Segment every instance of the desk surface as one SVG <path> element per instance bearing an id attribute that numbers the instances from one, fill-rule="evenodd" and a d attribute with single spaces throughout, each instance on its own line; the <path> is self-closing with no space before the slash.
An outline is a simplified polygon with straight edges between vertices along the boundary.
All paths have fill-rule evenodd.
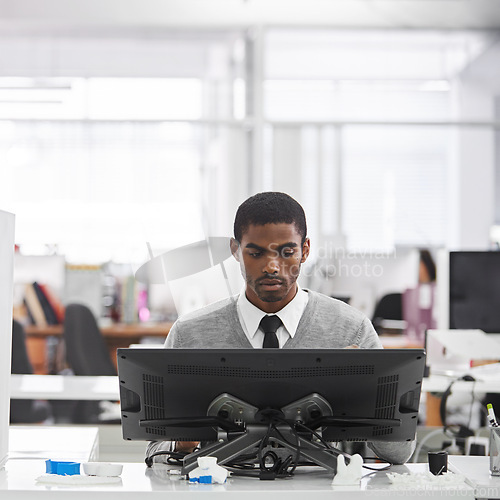
<path id="1" fill-rule="evenodd" d="M 449 469 L 455 472 L 460 473 L 466 476 L 468 480 L 468 484 L 474 487 L 476 498 L 500 499 L 500 476 L 491 476 L 489 473 L 489 457 L 479 456 L 465 457 L 467 456 L 448 456 Z"/>
<path id="2" fill-rule="evenodd" d="M 474 489 L 466 485 L 458 488 L 413 491 L 392 487 L 384 471 L 364 478 L 360 487 L 351 488 L 347 487 L 332 487 L 332 474 L 322 470 L 299 470 L 293 478 L 287 480 L 261 481 L 254 478 L 232 477 L 223 485 L 207 485 L 191 484 L 178 476 L 168 475 L 168 466 L 157 464 L 149 470 L 144 464 L 124 464 L 121 482 L 113 485 L 91 486 L 48 486 L 37 483 L 36 478 L 44 473 L 44 462 L 33 460 L 14 460 L 7 462 L 5 470 L 0 471 L 0 493 L 2 500 L 38 498 L 85 499 L 90 493 L 93 500 L 110 500 L 119 496 L 120 500 L 136 500 L 138 494 L 147 495 L 147 498 L 164 499 L 166 492 L 171 497 L 192 500 L 197 495 L 202 495 L 204 500 L 217 500 L 223 493 L 225 500 L 253 500 L 257 494 L 260 500 L 302 500 L 313 493 L 315 500 L 329 500 L 336 498 L 351 500 L 370 498 L 385 498 L 393 496 L 413 496 L 417 493 L 419 498 L 474 498 Z M 393 472 L 422 472 L 427 469 L 427 464 L 410 464 L 406 466 L 393 466 Z"/>
<path id="3" fill-rule="evenodd" d="M 262 481 L 254 478 L 232 477 L 223 485 L 207 485 L 191 484 L 180 477 L 167 473 L 172 466 L 157 464 L 149 470 L 144 463 L 125 463 L 120 481 L 114 485 L 50 486 L 36 482 L 36 478 L 45 473 L 45 458 L 81 461 L 93 460 L 97 433 L 96 427 L 69 426 L 65 427 L 23 426 L 11 426 L 11 453 L 15 451 L 24 456 L 8 460 L 4 469 L 0 470 L 0 497 L 4 500 L 23 500 L 37 498 L 69 500 L 76 499 L 87 500 L 90 493 L 93 500 L 136 500 L 138 493 L 154 499 L 165 499 L 165 492 L 182 500 L 195 500 L 195 495 L 203 495 L 203 500 L 217 500 L 222 493 L 226 500 L 253 500 L 257 494 L 260 500 L 303 500 L 306 495 L 314 494 L 315 500 L 329 500 L 333 497 L 350 500 L 364 499 L 368 497 L 381 498 L 404 496 L 415 496 L 426 498 L 474 498 L 474 485 L 463 485 L 444 489 L 424 488 L 420 490 L 392 486 L 384 470 L 371 474 L 367 471 L 359 487 L 335 487 L 331 485 L 333 473 L 317 468 L 300 468 L 294 477 L 286 480 Z M 392 466 L 391 473 L 420 473 L 428 470 L 427 464 L 408 464 L 401 466 Z"/>

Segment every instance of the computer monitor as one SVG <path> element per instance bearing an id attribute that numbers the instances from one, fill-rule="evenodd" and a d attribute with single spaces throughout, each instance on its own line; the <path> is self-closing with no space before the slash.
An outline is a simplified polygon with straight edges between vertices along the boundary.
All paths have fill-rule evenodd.
<path id="1" fill-rule="evenodd" d="M 271 349 L 267 350 L 253 349 L 118 349 L 118 358 L 123 438 L 129 440 L 217 441 L 226 433 L 226 441 L 209 450 L 222 463 L 257 444 L 273 422 L 280 426 L 282 434 L 293 428 L 303 433 L 306 427 L 321 434 L 324 441 L 409 441 L 414 439 L 426 353 L 420 349 L 367 350 L 363 349 Z M 316 463 L 335 470 L 331 459 L 321 455 L 318 445 L 301 435 L 301 453 Z M 289 445 L 295 438 L 290 435 L 280 442 Z"/>
<path id="2" fill-rule="evenodd" d="M 449 253 L 449 328 L 454 329 L 480 329 L 487 333 L 500 333 L 500 251 L 459 251 Z"/>

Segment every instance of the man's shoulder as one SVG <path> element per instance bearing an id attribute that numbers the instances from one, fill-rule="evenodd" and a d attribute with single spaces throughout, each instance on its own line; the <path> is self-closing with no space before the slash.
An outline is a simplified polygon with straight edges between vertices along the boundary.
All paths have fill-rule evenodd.
<path id="1" fill-rule="evenodd" d="M 301 321 L 304 335 L 296 336 L 295 345 L 303 347 L 340 348 L 354 345 L 361 348 L 381 348 L 381 344 L 371 323 L 364 313 L 341 301 L 317 292 L 310 292 L 308 305 Z"/>
<path id="2" fill-rule="evenodd" d="M 197 310 L 181 316 L 177 321 L 179 323 L 195 322 L 202 321 L 204 322 L 211 319 L 218 319 L 227 315 L 231 311 L 236 308 L 237 296 L 235 297 L 231 297 L 209 304 Z"/>
<path id="3" fill-rule="evenodd" d="M 245 346 L 244 340 L 244 333 L 238 331 L 238 318 L 236 306 L 237 298 L 231 297 L 221 301 L 210 304 L 198 310 L 182 316 L 173 325 L 168 335 L 165 343 L 165 347 L 172 348 L 227 348 L 232 347 L 236 348 Z"/>
<path id="4" fill-rule="evenodd" d="M 324 312 L 330 314 L 334 314 L 357 321 L 363 321 L 366 317 L 364 313 L 342 301 L 315 291 L 307 290 L 311 303 L 316 306 L 318 312 Z"/>

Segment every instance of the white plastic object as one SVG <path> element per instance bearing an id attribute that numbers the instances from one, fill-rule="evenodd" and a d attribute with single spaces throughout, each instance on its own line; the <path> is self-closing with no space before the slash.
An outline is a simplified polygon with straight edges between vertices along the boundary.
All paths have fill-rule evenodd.
<path id="1" fill-rule="evenodd" d="M 422 473 L 405 473 L 401 474 L 397 473 L 386 473 L 386 475 L 390 481 L 393 487 L 400 488 L 423 488 L 431 486 L 442 487 L 459 487 L 463 485 L 466 480 L 465 476 L 448 471 L 441 475 L 434 476 L 431 472 L 427 471 Z"/>
<path id="2" fill-rule="evenodd" d="M 117 477 L 121 475 L 123 469 L 123 465 L 119 464 L 106 463 L 94 462 L 89 462 L 87 463 L 83 463 L 83 469 L 85 474 L 90 476 L 107 477 Z"/>
<path id="3" fill-rule="evenodd" d="M 344 456 L 341 453 L 337 458 L 337 470 L 332 482 L 332 485 L 339 486 L 355 486 L 360 485 L 362 473 L 362 469 L 363 461 L 362 457 L 358 454 L 351 456 L 349 464 L 346 465 Z"/>
<path id="4" fill-rule="evenodd" d="M 224 468 L 218 465 L 216 457 L 200 457 L 197 459 L 198 467 L 192 470 L 189 474 L 189 481 L 210 484 L 214 483 L 218 484 L 222 484 L 227 480 L 228 471 Z"/>

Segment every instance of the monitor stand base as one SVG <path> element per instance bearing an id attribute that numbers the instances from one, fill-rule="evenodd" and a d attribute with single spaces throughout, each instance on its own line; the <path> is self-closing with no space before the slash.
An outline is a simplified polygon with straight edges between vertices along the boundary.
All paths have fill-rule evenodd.
<path id="1" fill-rule="evenodd" d="M 218 465 L 225 465 L 236 459 L 240 455 L 256 449 L 264 438 L 268 437 L 269 441 L 275 442 L 293 453 L 297 453 L 297 439 L 299 444 L 300 456 L 330 471 L 336 472 L 337 464 L 337 456 L 342 453 L 339 449 L 332 448 L 327 450 L 323 444 L 314 442 L 293 432 L 288 426 L 277 426 L 269 431 L 268 426 L 248 425 L 244 433 L 230 440 L 225 439 L 194 452 L 185 457 L 181 473 L 186 475 L 198 466 L 197 461 L 198 457 L 207 456 L 216 457 Z"/>

